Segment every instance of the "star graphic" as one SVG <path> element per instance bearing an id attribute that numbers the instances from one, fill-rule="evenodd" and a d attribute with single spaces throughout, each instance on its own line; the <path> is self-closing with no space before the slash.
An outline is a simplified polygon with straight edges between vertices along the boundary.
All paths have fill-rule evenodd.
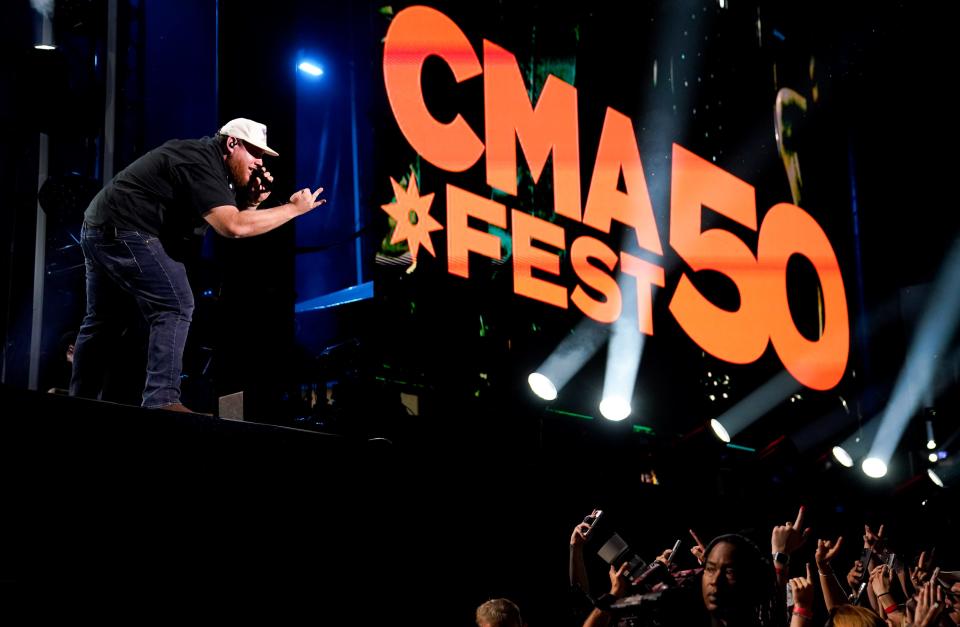
<path id="1" fill-rule="evenodd" d="M 412 260 L 416 263 L 418 251 L 421 245 L 432 255 L 436 257 L 431 238 L 430 232 L 443 229 L 442 225 L 428 213 L 435 193 L 420 196 L 415 176 L 411 173 L 410 179 L 406 191 L 397 181 L 390 177 L 395 196 L 395 201 L 381 206 L 397 223 L 390 243 L 395 244 L 401 241 L 406 240 L 410 249 Z"/>

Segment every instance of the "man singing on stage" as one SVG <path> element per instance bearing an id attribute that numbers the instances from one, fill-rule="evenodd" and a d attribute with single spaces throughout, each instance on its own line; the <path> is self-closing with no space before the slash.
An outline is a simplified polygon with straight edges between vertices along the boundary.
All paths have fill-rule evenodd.
<path id="1" fill-rule="evenodd" d="M 255 211 L 269 196 L 273 177 L 263 167 L 263 155 L 278 156 L 267 144 L 265 125 L 240 117 L 225 124 L 215 136 L 192 140 L 171 140 L 133 162 L 102 189 L 85 211 L 81 237 L 86 273 L 86 313 L 76 341 L 70 390 L 71 395 L 98 398 L 108 355 L 106 350 L 112 335 L 125 327 L 118 301 L 133 296 L 149 326 L 146 375 L 142 407 L 190 412 L 179 399 L 182 360 L 195 302 L 184 264 L 168 243 L 189 237 L 206 222 L 224 237 L 237 238 L 264 234 L 326 202 L 317 199 L 322 190 L 302 189 L 291 196 L 287 204 Z"/>

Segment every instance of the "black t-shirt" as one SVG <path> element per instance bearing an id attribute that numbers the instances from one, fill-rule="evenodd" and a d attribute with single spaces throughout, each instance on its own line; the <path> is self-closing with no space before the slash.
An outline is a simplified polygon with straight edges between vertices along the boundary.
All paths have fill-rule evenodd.
<path id="1" fill-rule="evenodd" d="M 139 158 L 122 171 L 98 193 L 86 210 L 84 216 L 85 222 L 94 225 L 109 225 L 153 235 L 179 237 L 191 235 L 197 228 L 205 226 L 202 216 L 215 207 L 226 205 L 236 206 L 236 199 L 220 149 L 213 137 L 206 137 L 201 139 L 169 141 Z"/>

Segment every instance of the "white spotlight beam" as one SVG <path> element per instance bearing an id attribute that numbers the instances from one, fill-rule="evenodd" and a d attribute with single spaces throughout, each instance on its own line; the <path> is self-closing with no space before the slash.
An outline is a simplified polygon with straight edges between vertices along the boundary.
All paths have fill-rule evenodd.
<path id="1" fill-rule="evenodd" d="M 588 318 L 584 318 L 571 333 L 566 336 L 558 345 L 551 355 L 538 367 L 536 371 L 551 381 L 558 393 L 567 383 L 597 351 L 608 335 L 608 328 Z"/>
<path id="2" fill-rule="evenodd" d="M 831 452 L 834 459 L 844 467 L 851 468 L 855 466 L 855 460 L 862 457 L 867 449 L 868 443 L 872 441 L 878 431 L 880 424 L 880 418 L 874 418 L 860 426 L 840 444 L 832 447 Z M 873 468 L 877 466 L 872 462 L 866 466 Z M 886 473 L 884 464 L 884 475 Z"/>
<path id="3" fill-rule="evenodd" d="M 914 338 L 888 404 L 883 413 L 881 425 L 868 455 L 888 463 L 896 449 L 911 418 L 918 408 L 934 378 L 934 363 L 951 339 L 960 317 L 960 240 L 956 240 L 944 263 L 937 280 L 928 298 L 928 305 L 920 321 Z"/>
<path id="4" fill-rule="evenodd" d="M 633 395 L 646 336 L 640 331 L 638 322 L 637 289 L 633 279 L 622 273 L 617 277 L 622 297 L 622 312 L 620 317 L 612 324 L 605 369 L 601 407 L 601 414 L 612 420 L 621 420 L 627 417 L 631 411 L 630 403 Z M 611 407 L 617 408 L 609 415 Z"/>
<path id="5" fill-rule="evenodd" d="M 803 386 L 786 371 L 782 371 L 721 415 L 715 419 L 721 423 L 732 438 L 755 422 L 789 396 Z"/>

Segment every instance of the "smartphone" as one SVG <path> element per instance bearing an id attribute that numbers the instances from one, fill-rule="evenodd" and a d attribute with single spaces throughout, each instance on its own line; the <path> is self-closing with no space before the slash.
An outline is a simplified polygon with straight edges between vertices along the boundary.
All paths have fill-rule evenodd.
<path id="1" fill-rule="evenodd" d="M 859 587 L 852 596 L 853 604 L 859 604 L 862 595 L 867 585 L 867 582 L 862 582 Z"/>
<path id="2" fill-rule="evenodd" d="M 597 522 L 602 515 L 604 511 L 598 509 L 594 509 L 590 514 L 583 519 L 583 523 L 588 525 L 588 529 L 584 535 L 588 537 L 592 531 Z"/>
<path id="3" fill-rule="evenodd" d="M 672 563 L 674 559 L 681 544 L 681 540 L 679 538 L 675 543 L 671 551 L 671 553 L 665 565 L 669 567 Z"/>
<path id="4" fill-rule="evenodd" d="M 894 565 L 896 557 L 895 553 L 890 553 L 887 563 L 888 569 L 892 571 L 894 570 Z"/>

